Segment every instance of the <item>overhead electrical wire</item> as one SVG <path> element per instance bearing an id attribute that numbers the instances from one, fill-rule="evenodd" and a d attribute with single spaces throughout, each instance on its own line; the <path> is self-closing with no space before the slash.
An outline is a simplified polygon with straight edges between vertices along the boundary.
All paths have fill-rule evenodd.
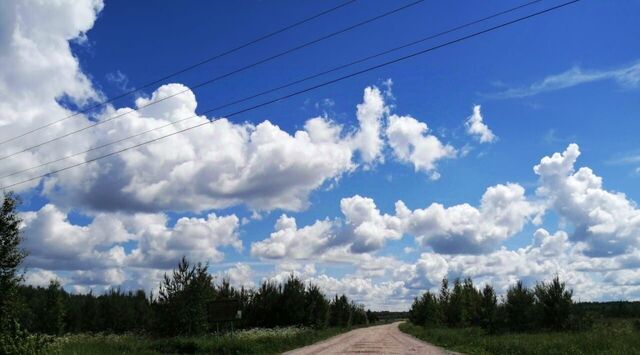
<path id="1" fill-rule="evenodd" d="M 421 3 L 426 0 L 418 0 L 407 4 L 355 24 L 294 47 L 284 51 L 227 73 L 199 83 L 190 87 L 167 96 L 154 100 L 123 113 L 101 120 L 83 127 L 41 142 L 18 151 L 0 157 L 1 161 L 32 150 L 81 132 L 112 121 L 116 119 L 127 115 L 131 113 L 161 102 L 220 80 L 257 66 L 299 50 L 357 28 L 386 17 Z"/>
<path id="2" fill-rule="evenodd" d="M 166 75 L 114 96 L 110 97 L 91 106 L 64 117 L 28 131 L 4 140 L 0 142 L 0 146 L 59 123 L 66 120 L 91 111 L 119 99 L 135 93 L 169 79 L 231 54 L 272 37 L 340 9 L 357 1 L 358 0 L 348 0 L 343 3 L 286 26 L 225 51 L 214 55 L 192 64 Z"/>
<path id="3" fill-rule="evenodd" d="M 186 117 L 119 139 L 102 144 L 80 152 L 74 153 L 34 166 L 9 173 L 0 177 L 2 179 L 10 177 L 69 159 L 97 150 L 102 149 L 127 140 L 141 136 L 151 132 L 165 128 L 200 116 L 262 96 L 331 73 L 387 54 L 410 47 L 415 45 L 462 29 L 532 5 L 544 1 L 542 0 L 533 0 L 515 7 L 510 8 L 466 23 L 407 43 L 333 68 L 322 72 L 318 73 L 254 94 L 250 96 L 203 111 L 200 115 L 193 115 Z"/>
<path id="4" fill-rule="evenodd" d="M 539 16 L 581 1 L 579 0 L 572 0 L 528 15 L 493 26 L 483 30 L 448 41 L 442 44 L 414 52 L 410 54 L 361 70 L 315 85 L 306 88 L 247 108 L 224 115 L 222 117 L 231 117 L 287 99 L 329 85 L 393 64 L 445 47 L 509 26 L 531 18 Z M 149 140 L 106 154 L 56 170 L 1 187 L 0 188 L 4 190 L 29 182 L 54 174 L 58 173 L 99 160 L 112 156 L 182 133 L 211 123 L 216 121 L 209 121 L 192 126 Z"/>

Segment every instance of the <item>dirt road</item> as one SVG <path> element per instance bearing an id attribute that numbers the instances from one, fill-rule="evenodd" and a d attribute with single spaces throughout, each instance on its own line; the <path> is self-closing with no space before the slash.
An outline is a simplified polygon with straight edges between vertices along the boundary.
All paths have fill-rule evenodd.
<path id="1" fill-rule="evenodd" d="M 285 353 L 289 355 L 330 354 L 454 354 L 443 349 L 421 341 L 400 331 L 398 327 L 400 322 L 389 324 L 358 329 L 342 334 L 321 342 Z"/>

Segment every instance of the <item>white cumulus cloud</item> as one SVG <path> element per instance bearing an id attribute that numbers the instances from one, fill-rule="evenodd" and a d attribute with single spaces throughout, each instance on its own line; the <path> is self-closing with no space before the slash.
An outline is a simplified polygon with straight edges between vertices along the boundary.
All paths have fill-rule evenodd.
<path id="1" fill-rule="evenodd" d="M 393 151 L 394 156 L 402 162 L 413 164 L 415 170 L 427 173 L 431 179 L 438 179 L 440 175 L 437 170 L 436 163 L 440 160 L 448 158 L 454 158 L 457 153 L 455 148 L 448 144 L 444 144 L 435 136 L 429 133 L 429 129 L 426 123 L 420 122 L 413 117 L 393 115 L 389 117 L 389 121 L 386 131 L 389 144 Z"/>
<path id="2" fill-rule="evenodd" d="M 604 189 L 602 178 L 598 176 L 589 167 L 582 167 L 576 170 L 575 164 L 580 154 L 579 146 L 571 143 L 564 152 L 545 157 L 534 168 L 535 173 L 540 176 L 540 185 L 536 193 L 547 200 L 549 204 L 560 216 L 573 225 L 574 230 L 570 237 L 573 241 L 582 243 L 585 247 L 585 253 L 594 256 L 602 256 L 624 254 L 639 246 L 640 224 L 640 212 L 635 203 L 627 198 L 625 194 Z"/>

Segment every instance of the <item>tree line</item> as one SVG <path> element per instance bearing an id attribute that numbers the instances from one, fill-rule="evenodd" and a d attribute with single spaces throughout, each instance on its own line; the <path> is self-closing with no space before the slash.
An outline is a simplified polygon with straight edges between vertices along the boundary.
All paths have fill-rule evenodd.
<path id="1" fill-rule="evenodd" d="M 455 279 L 451 288 L 448 278 L 444 278 L 438 294 L 428 291 L 415 299 L 409 312 L 409 320 L 416 325 L 459 327 L 478 326 L 492 333 L 507 331 L 520 332 L 544 329 L 559 330 L 588 328 L 593 323 L 582 307 L 576 307 L 573 301 L 573 293 L 557 276 L 548 282 L 539 282 L 532 288 L 526 287 L 522 281 L 518 281 L 508 289 L 504 296 L 498 297 L 494 288 L 488 284 L 481 288 L 476 288 L 470 278 Z"/>
<path id="2" fill-rule="evenodd" d="M 77 294 L 66 292 L 57 281 L 51 281 L 48 287 L 19 286 L 17 294 L 17 319 L 24 329 L 30 332 L 55 335 L 64 333 L 93 332 L 123 333 L 128 332 L 140 332 L 162 336 L 197 335 L 230 328 L 232 323 L 217 321 L 216 315 L 211 313 L 209 305 L 220 300 L 236 300 L 242 317 L 232 322 L 235 328 L 302 326 L 321 328 L 330 326 L 345 327 L 369 323 L 369 317 L 363 306 L 351 301 L 344 295 L 328 299 L 317 285 L 307 284 L 292 274 L 283 284 L 265 280 L 257 289 L 234 288 L 226 278 L 217 283 L 204 263 L 192 264 L 184 257 L 172 274 L 165 275 L 157 295 L 147 294 L 142 290 L 126 292 L 116 288 L 99 295 L 93 293 Z"/>
<path id="3" fill-rule="evenodd" d="M 375 319 L 376 315 L 342 294 L 329 300 L 317 285 L 307 284 L 292 274 L 283 284 L 265 280 L 257 289 L 234 288 L 226 278 L 218 282 L 208 271 L 208 264 L 197 263 L 193 264 L 183 257 L 173 272 L 164 276 L 157 295 L 149 294 L 142 290 L 125 292 L 117 288 L 98 295 L 91 292 L 84 294 L 67 293 L 57 280 L 52 280 L 47 287 L 35 287 L 22 284 L 24 280 L 20 267 L 28 252 L 21 248 L 20 219 L 17 209 L 20 200 L 14 195 L 5 193 L 0 208 L 0 353 L 38 353 L 51 339 L 37 334 L 57 335 L 70 332 L 102 332 L 113 333 L 136 332 L 159 336 L 197 335 L 228 328 L 232 325 L 239 328 L 301 326 L 318 328 L 331 327 L 347 327 L 369 323 L 370 318 Z M 220 324 L 210 305 L 222 300 L 227 301 L 232 300 L 241 313 L 241 318 L 229 323 Z"/>

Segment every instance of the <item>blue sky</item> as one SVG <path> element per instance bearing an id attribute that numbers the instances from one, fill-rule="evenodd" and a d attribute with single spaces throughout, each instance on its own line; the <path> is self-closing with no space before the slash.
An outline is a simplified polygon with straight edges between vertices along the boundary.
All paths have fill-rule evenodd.
<path id="1" fill-rule="evenodd" d="M 472 276 L 478 282 L 492 282 L 501 287 L 518 278 L 534 281 L 562 272 L 583 299 L 640 298 L 637 265 L 628 260 L 640 260 L 638 216 L 640 152 L 637 136 L 640 77 L 640 32 L 636 17 L 640 4 L 630 1 L 611 3 L 585 0 L 566 8 L 231 118 L 231 130 L 210 131 L 156 144 L 166 151 L 143 150 L 140 156 L 129 154 L 16 188 L 24 198 L 25 235 L 34 250 L 28 261 L 28 280 L 35 285 L 51 277 L 61 278 L 69 290 L 82 292 L 116 286 L 153 288 L 158 278 L 180 253 L 210 261 L 212 271 L 249 285 L 295 272 L 333 292 L 343 292 L 375 308 L 401 309 L 421 290 L 432 288 L 440 277 Z M 253 1 L 232 2 L 154 3 L 115 1 L 89 1 L 58 5 L 7 2 L 0 23 L 0 61 L 6 63 L 0 77 L 2 140 L 71 112 L 70 108 L 117 94 L 336 5 L 341 2 Z M 0 166 L 1 175 L 116 137 L 130 134 L 157 121 L 181 118 L 197 104 L 196 113 L 515 6 L 509 1 L 427 2 L 204 87 L 138 115 L 132 115 L 70 140 Z M 405 2 L 357 1 L 337 11 L 113 103 L 93 116 L 99 120 L 161 92 L 196 84 L 400 6 Z M 233 160 L 253 157 L 250 147 L 266 149 L 302 133 L 314 135 L 305 123 L 315 117 L 341 132 L 332 143 L 295 141 L 283 157 L 269 153 L 234 173 L 217 171 Z M 561 3 L 543 1 L 517 12 L 382 58 L 387 60 Z M 281 136 L 264 144 L 248 138 L 236 153 L 234 142 L 219 143 L 233 132 L 256 133 L 267 120 Z M 89 119 L 83 116 L 39 136 L 0 146 L 3 155 L 81 125 Z M 364 114 L 357 114 L 357 105 L 374 110 L 378 102 L 380 114 L 370 119 L 378 143 L 373 159 L 366 159 Z M 483 127 L 497 137 L 488 143 L 469 133 L 468 122 L 477 104 Z M 284 247 L 274 234 L 285 215 L 296 220 L 297 232 Z M 399 146 L 409 141 L 409 150 L 433 157 L 430 168 L 415 168 L 421 158 L 402 158 Z M 75 257 L 44 247 L 49 243 L 76 248 L 83 256 Z M 262 175 L 260 159 L 266 159 L 264 169 L 283 169 L 272 181 Z M 330 78 L 378 63 L 381 58 L 334 74 Z M 459 208 L 437 215 L 433 203 Z M 214 119 L 247 105 L 238 105 L 206 117 Z M 170 187 L 181 183 L 199 186 L 188 191 Z M 518 266 L 512 269 L 491 267 L 494 261 Z M 213 212 L 208 233 L 199 230 Z M 229 160 L 217 161 L 215 145 Z M 399 211 L 396 202 L 401 200 L 411 215 Z M 415 124 L 426 124 L 429 130 L 416 133 Z M 353 202 L 353 216 L 344 216 Z M 276 245 L 286 251 L 275 256 Z"/>

